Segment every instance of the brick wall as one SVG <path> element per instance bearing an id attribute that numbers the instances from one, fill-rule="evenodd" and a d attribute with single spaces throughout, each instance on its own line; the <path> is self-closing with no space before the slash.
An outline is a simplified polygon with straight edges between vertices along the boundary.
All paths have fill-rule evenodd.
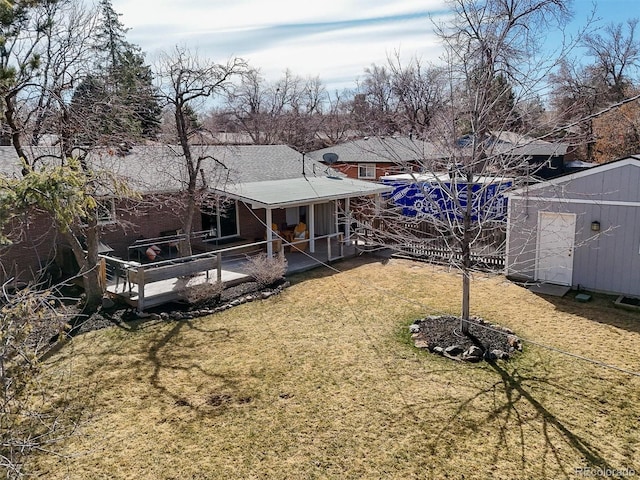
<path id="1" fill-rule="evenodd" d="M 34 278 L 40 270 L 53 262 L 60 245 L 65 244 L 64 240 L 53 227 L 53 223 L 50 217 L 44 214 L 23 215 L 20 220 L 16 220 L 5 230 L 5 234 L 9 236 L 13 242 L 12 245 L 0 248 L 0 281 L 3 283 L 12 278 L 19 282 L 25 282 Z"/>

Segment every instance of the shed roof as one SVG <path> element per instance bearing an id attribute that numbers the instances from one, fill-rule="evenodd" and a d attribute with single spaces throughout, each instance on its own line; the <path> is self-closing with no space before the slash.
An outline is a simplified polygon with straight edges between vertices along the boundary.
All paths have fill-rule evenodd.
<path id="1" fill-rule="evenodd" d="M 525 193 L 530 194 L 550 187 L 554 187 L 587 177 L 601 174 L 605 172 L 631 165 L 636 167 L 640 167 L 640 154 L 626 157 L 610 162 L 596 166 L 580 171 L 559 176 L 553 179 L 513 190 L 506 195 L 511 196 L 519 196 Z"/>

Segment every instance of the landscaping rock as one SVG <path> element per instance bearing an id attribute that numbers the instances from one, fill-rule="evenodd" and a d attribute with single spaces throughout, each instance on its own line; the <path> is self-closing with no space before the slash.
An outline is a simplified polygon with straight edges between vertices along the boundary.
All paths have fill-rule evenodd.
<path id="1" fill-rule="evenodd" d="M 488 350 L 485 354 L 485 358 L 489 360 L 494 360 L 507 359 L 509 358 L 509 354 L 499 349 L 494 349 L 489 352 Z"/>
<path id="2" fill-rule="evenodd" d="M 463 352 L 462 356 L 463 360 L 471 362 L 477 362 L 481 361 L 483 357 L 483 353 L 482 349 L 477 346 L 473 345 Z"/>
<path id="3" fill-rule="evenodd" d="M 461 346 L 457 345 L 452 345 L 450 346 L 449 346 L 444 349 L 444 353 L 450 356 L 454 357 L 458 356 L 464 352 L 464 350 Z"/>
<path id="4" fill-rule="evenodd" d="M 115 303 L 109 296 L 106 295 L 102 297 L 102 308 L 105 309 L 109 309 L 114 308 L 116 304 Z"/>
<path id="5" fill-rule="evenodd" d="M 416 348 L 424 349 L 428 349 L 429 347 L 429 345 L 427 341 L 423 340 L 417 340 L 415 343 Z"/>
<path id="6" fill-rule="evenodd" d="M 460 335 L 460 317 L 442 315 L 444 316 L 427 316 L 420 321 L 416 320 L 409 327 L 414 342 L 426 342 L 430 347 L 431 352 L 439 354 L 455 360 L 480 361 L 484 358 L 488 360 L 505 360 L 510 358 L 510 353 L 523 349 L 521 342 L 515 334 L 509 333 L 511 344 L 507 340 L 507 331 L 512 332 L 510 330 L 477 317 L 470 317 L 469 324 L 470 336 Z"/>

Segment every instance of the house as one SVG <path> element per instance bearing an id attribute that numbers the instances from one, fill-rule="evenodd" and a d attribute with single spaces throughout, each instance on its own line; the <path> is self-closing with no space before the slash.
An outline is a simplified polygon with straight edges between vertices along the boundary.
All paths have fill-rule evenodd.
<path id="1" fill-rule="evenodd" d="M 640 155 L 636 155 L 516 190 L 508 194 L 508 224 L 506 266 L 506 276 L 521 280 L 550 283 L 601 292 L 640 296 Z"/>
<path id="2" fill-rule="evenodd" d="M 308 155 L 317 161 L 322 162 L 351 178 L 363 180 L 374 181 L 386 175 L 420 171 L 425 159 L 438 158 L 440 155 L 433 144 L 408 137 L 367 137 L 363 139 L 355 140 L 311 152 Z"/>
<path id="3" fill-rule="evenodd" d="M 492 131 L 484 141 L 486 149 L 489 155 L 498 156 L 504 158 L 509 166 L 511 176 L 527 176 L 531 175 L 541 179 L 549 179 L 563 174 L 568 171 L 565 158 L 568 148 L 568 144 L 548 141 L 509 131 Z M 463 150 L 470 145 L 472 139 L 469 135 L 459 139 L 458 144 Z"/>
<path id="4" fill-rule="evenodd" d="M 405 174 L 413 172 L 424 173 L 428 171 L 445 170 L 448 164 L 464 162 L 464 158 L 472 155 L 473 135 L 466 135 L 461 137 L 450 147 L 440 143 L 417 140 L 410 137 L 374 137 L 357 140 L 311 152 L 310 156 L 353 178 L 368 180 L 377 180 L 389 175 Z M 592 165 L 583 163 L 579 165 L 575 163 L 570 166 L 565 162 L 565 155 L 568 148 L 567 144 L 551 142 L 512 132 L 490 132 L 483 141 L 483 148 L 488 156 L 501 158 L 500 169 L 509 168 L 509 175 L 527 176 L 531 175 L 546 179 L 561 175 L 567 172 L 585 168 Z M 486 172 L 493 174 L 505 174 L 501 172 Z"/>
<path id="5" fill-rule="evenodd" d="M 317 238 L 344 231 L 348 237 L 350 200 L 357 197 L 376 195 L 388 191 L 388 187 L 341 177 L 325 166 L 284 145 L 242 145 L 238 146 L 193 146 L 193 155 L 203 158 L 198 179 L 203 206 L 194 219 L 193 227 L 195 248 L 208 250 L 223 244 L 261 242 L 275 238 L 271 226 L 284 230 L 301 222 L 306 223 L 309 251 L 314 253 Z M 179 147 L 164 146 L 135 146 L 125 152 L 107 149 L 93 151 L 87 160 L 93 171 L 106 173 L 139 194 L 139 198 L 124 198 L 117 192 L 105 187 L 100 193 L 99 220 L 103 250 L 126 260 L 148 243 L 166 244 L 167 252 L 176 243 L 172 240 L 180 231 L 185 213 L 186 166 Z M 24 222 L 16 244 L 0 251 L 4 278 L 30 278 L 43 269 L 55 264 L 67 270 L 71 262 L 58 232 L 53 229 L 51 220 L 40 214 Z M 12 147 L 4 147 L 0 152 L 3 174 L 19 176 L 19 166 Z M 268 243 L 268 253 L 273 253 L 273 243 Z"/>

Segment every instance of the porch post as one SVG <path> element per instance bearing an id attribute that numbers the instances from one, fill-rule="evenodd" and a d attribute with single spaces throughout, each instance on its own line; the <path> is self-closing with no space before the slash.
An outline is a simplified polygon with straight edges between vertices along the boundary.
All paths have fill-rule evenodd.
<path id="1" fill-rule="evenodd" d="M 272 216 L 272 212 L 271 208 L 266 208 L 266 227 L 267 249 L 267 257 L 271 259 L 273 256 L 273 243 Z"/>
<path id="2" fill-rule="evenodd" d="M 350 202 L 350 198 L 346 197 L 348 198 L 345 198 L 345 242 L 349 243 L 351 239 L 351 215 Z"/>
<path id="3" fill-rule="evenodd" d="M 310 253 L 315 253 L 315 204 L 310 204 L 307 209 L 309 215 L 308 224 L 310 240 L 309 246 L 310 248 Z"/>

